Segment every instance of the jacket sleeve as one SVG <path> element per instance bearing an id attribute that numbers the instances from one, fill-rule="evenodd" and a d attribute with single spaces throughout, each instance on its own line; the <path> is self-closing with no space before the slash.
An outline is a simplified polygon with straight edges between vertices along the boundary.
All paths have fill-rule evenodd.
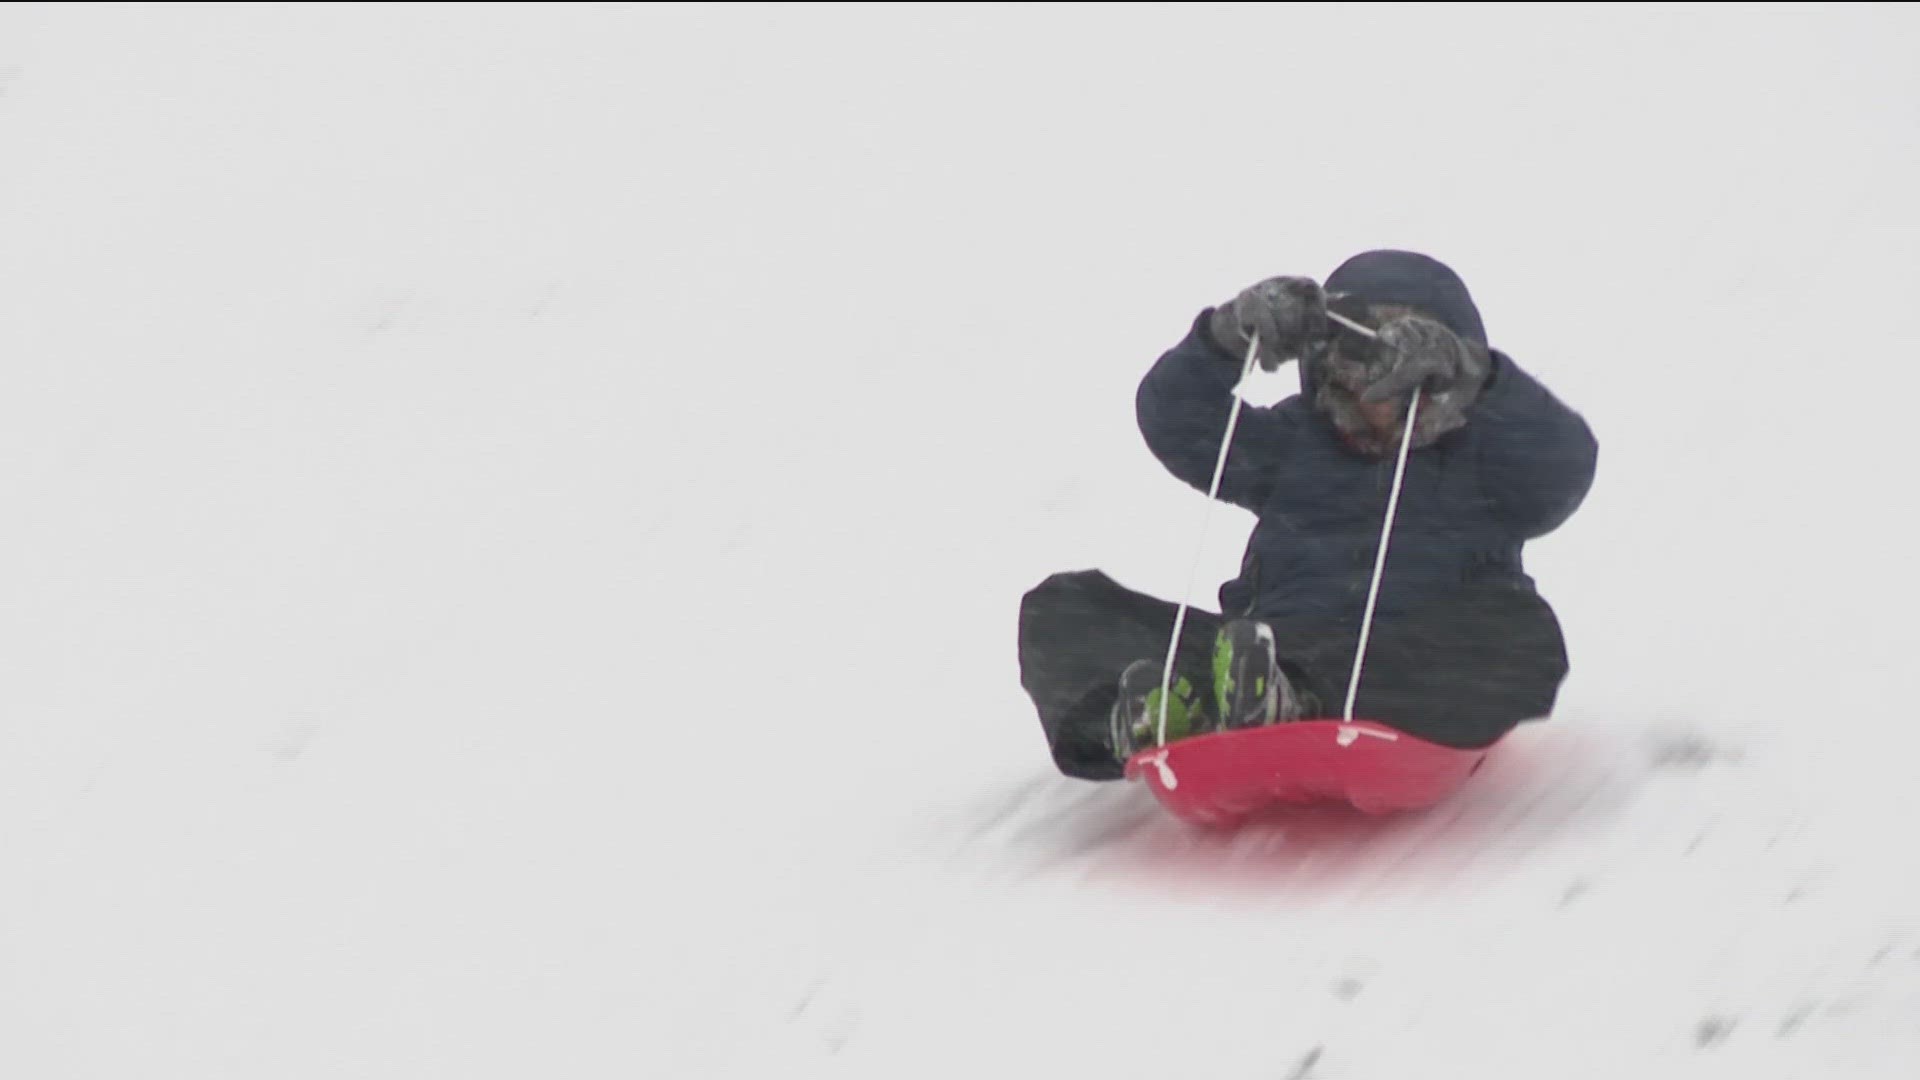
<path id="1" fill-rule="evenodd" d="M 1588 423 L 1509 357 L 1495 351 L 1491 386 L 1474 408 L 1470 423 L 1475 430 L 1481 488 L 1499 517 L 1515 535 L 1526 541 L 1544 536 L 1561 527 L 1583 503 L 1594 481 L 1597 461 L 1597 441 Z"/>
<path id="2" fill-rule="evenodd" d="M 1136 419 L 1149 450 L 1173 475 L 1204 494 L 1210 490 L 1245 357 L 1234 357 L 1215 344 L 1205 332 L 1209 312 L 1202 311 L 1183 340 L 1161 356 L 1140 383 L 1136 395 Z M 1219 499 L 1258 513 L 1300 420 L 1283 404 L 1271 407 L 1242 404 L 1220 486 Z"/>

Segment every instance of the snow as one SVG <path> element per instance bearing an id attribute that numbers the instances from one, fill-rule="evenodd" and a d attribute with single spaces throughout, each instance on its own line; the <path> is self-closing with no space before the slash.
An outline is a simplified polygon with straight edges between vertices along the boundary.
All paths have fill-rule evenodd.
<path id="1" fill-rule="evenodd" d="M 0 1075 L 11 1077 L 1211 1077 L 1908 1078 L 1920 1073 L 1920 859 L 1910 841 L 1915 500 L 1909 474 L 1920 158 L 1915 12 L 1905 7 L 1116 7 L 390 6 L 17 6 L 0 13 L 0 298 Z M 1352 251 L 1390 245 L 1432 251 L 1473 284 L 1495 338 L 1590 418 L 1602 440 L 1600 481 L 1582 514 L 1528 556 L 1566 625 L 1575 663 L 1556 719 L 1524 730 L 1457 801 L 1406 819 L 1297 814 L 1224 838 L 1185 831 L 1134 788 L 1056 776 L 1013 666 L 1018 596 L 1053 570 L 1092 567 L 1169 598 L 1186 588 L 1203 502 L 1150 459 L 1132 424 L 1136 379 L 1202 307 L 1271 272 L 1323 274 Z M 1214 516 L 1200 598 L 1232 571 L 1250 519 Z"/>

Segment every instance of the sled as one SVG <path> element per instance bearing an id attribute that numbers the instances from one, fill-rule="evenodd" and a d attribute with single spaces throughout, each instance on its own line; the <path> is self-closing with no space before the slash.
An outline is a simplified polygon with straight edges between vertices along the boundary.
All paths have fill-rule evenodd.
<path id="1" fill-rule="evenodd" d="M 1380 724 L 1366 721 L 1312 720 L 1204 734 L 1136 752 L 1126 764 L 1125 776 L 1145 783 L 1165 808 L 1186 823 L 1229 830 L 1262 810 L 1277 806 L 1335 806 L 1375 815 L 1427 808 L 1448 798 L 1478 769 L 1490 749 L 1447 748 Z"/>

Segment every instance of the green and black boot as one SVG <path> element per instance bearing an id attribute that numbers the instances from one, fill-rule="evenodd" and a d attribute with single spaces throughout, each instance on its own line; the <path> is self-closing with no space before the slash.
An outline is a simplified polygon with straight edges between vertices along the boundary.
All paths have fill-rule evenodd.
<path id="1" fill-rule="evenodd" d="M 1110 715 L 1110 737 L 1116 758 L 1124 763 L 1140 750 L 1160 745 L 1161 689 L 1164 673 L 1162 663 L 1142 658 L 1128 666 L 1121 676 L 1118 696 Z M 1167 700 L 1165 738 L 1168 743 L 1210 730 L 1212 725 L 1206 715 L 1203 701 L 1188 677 L 1176 674 Z"/>
<path id="2" fill-rule="evenodd" d="M 1242 729 L 1292 721 L 1303 716 L 1303 701 L 1277 662 L 1273 632 L 1265 623 L 1249 619 L 1237 619 L 1224 624 L 1216 636 L 1213 663 L 1215 709 L 1224 730 Z"/>

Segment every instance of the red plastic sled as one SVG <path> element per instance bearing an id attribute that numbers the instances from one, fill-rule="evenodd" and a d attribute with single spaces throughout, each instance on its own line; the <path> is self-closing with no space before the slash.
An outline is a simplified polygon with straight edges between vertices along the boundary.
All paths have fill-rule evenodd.
<path id="1" fill-rule="evenodd" d="M 1127 779 L 1145 781 L 1161 804 L 1183 821 L 1208 827 L 1231 828 L 1271 805 L 1337 805 L 1375 815 L 1422 808 L 1438 803 L 1458 789 L 1483 761 L 1488 749 L 1464 750 L 1436 745 L 1380 724 L 1366 721 L 1314 720 L 1202 735 L 1136 753 L 1125 766 Z"/>

